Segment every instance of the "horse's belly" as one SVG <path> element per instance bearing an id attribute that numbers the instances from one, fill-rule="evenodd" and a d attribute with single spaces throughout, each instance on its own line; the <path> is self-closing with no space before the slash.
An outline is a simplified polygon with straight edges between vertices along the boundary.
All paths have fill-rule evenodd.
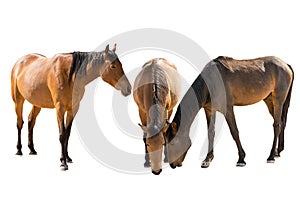
<path id="1" fill-rule="evenodd" d="M 48 88 L 26 88 L 28 89 L 24 88 L 20 89 L 20 87 L 19 86 L 20 91 L 20 92 L 25 99 L 26 100 L 33 105 L 43 108 L 54 108 L 54 104 L 52 98 L 52 96 Z"/>
<path id="2" fill-rule="evenodd" d="M 268 86 L 267 86 L 259 85 L 261 86 L 245 88 L 241 87 L 236 89 L 232 92 L 233 102 L 234 105 L 240 106 L 244 106 L 254 104 L 260 101 L 265 99 L 272 91 L 272 88 Z"/>
<path id="3" fill-rule="evenodd" d="M 38 107 L 45 108 L 54 108 L 54 104 L 52 100 L 51 96 L 45 95 L 38 95 L 38 98 L 34 97 L 36 96 L 34 95 L 30 97 L 27 97 L 26 99 L 27 101 L 34 105 Z"/>

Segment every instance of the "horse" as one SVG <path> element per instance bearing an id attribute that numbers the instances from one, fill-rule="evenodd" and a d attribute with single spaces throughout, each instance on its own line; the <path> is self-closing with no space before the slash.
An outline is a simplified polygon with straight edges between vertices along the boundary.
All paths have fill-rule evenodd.
<path id="1" fill-rule="evenodd" d="M 40 54 L 33 54 L 25 55 L 16 62 L 11 72 L 11 90 L 12 98 L 15 104 L 15 110 L 17 117 L 17 126 L 18 134 L 17 151 L 16 155 L 22 155 L 21 132 L 24 123 L 22 118 L 23 104 L 25 100 L 32 104 L 32 109 L 28 118 L 28 146 L 30 150 L 30 155 L 36 155 L 33 140 L 33 130 L 37 117 L 40 112 L 41 108 L 55 108 L 59 130 L 59 139 L 61 146 L 61 158 L 60 158 L 62 170 L 68 170 L 67 162 L 71 163 L 73 161 L 68 154 L 68 142 L 71 130 L 73 120 L 79 108 L 79 105 L 85 91 L 85 86 L 96 78 L 100 77 L 116 89 L 121 91 L 124 96 L 128 96 L 131 92 L 131 85 L 125 75 L 120 61 L 116 53 L 116 43 L 111 51 L 108 44 L 103 52 L 75 52 L 71 53 L 57 54 L 50 59 Z"/>
<path id="2" fill-rule="evenodd" d="M 141 126 L 143 133 L 143 139 L 145 146 L 145 160 L 144 167 L 150 167 L 150 159 L 151 161 L 152 174 L 158 175 L 162 170 L 162 152 L 165 141 L 163 134 L 167 125 L 166 120 L 170 118 L 174 107 L 177 103 L 180 93 L 180 78 L 176 66 L 165 59 L 161 58 L 156 58 L 149 61 L 143 65 L 142 69 L 137 76 L 134 83 L 134 91 L 133 93 L 134 99 L 138 107 L 139 115 L 142 124 L 138 124 Z M 167 162 L 166 151 L 164 161 Z"/>
<path id="3" fill-rule="evenodd" d="M 177 109 L 173 120 L 167 129 L 166 134 L 167 152 L 170 166 L 174 168 L 182 166 L 186 154 L 191 145 L 191 140 L 189 136 L 190 128 L 199 110 L 203 107 L 206 115 L 208 131 L 208 152 L 205 159 L 200 166 L 207 169 L 214 157 L 213 147 L 215 132 L 215 126 L 216 110 L 224 115 L 232 136 L 237 146 L 239 158 L 236 165 L 241 167 L 246 165 L 245 158 L 245 152 L 240 141 L 239 134 L 233 109 L 234 106 L 245 106 L 253 104 L 263 100 L 267 106 L 269 112 L 273 118 L 274 136 L 272 147 L 267 162 L 271 163 L 275 162 L 275 157 L 280 156 L 280 152 L 284 149 L 284 130 L 286 125 L 288 109 L 290 104 L 294 74 L 292 67 L 277 57 L 272 56 L 246 60 L 238 60 L 228 57 L 221 56 L 212 60 L 207 64 L 188 90 L 181 101 Z"/>

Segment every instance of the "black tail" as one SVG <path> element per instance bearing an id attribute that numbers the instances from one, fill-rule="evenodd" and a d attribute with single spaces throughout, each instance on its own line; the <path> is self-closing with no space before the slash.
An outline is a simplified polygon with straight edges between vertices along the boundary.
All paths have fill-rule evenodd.
<path id="1" fill-rule="evenodd" d="M 291 96 L 293 84 L 294 78 L 294 72 L 291 66 L 288 63 L 288 65 L 290 68 L 293 74 L 292 81 L 292 82 L 289 89 L 288 94 L 285 101 L 283 106 L 282 117 L 285 123 L 286 121 L 288 110 L 290 103 Z"/>
<path id="2" fill-rule="evenodd" d="M 279 156 L 281 151 L 283 151 L 284 147 L 284 131 L 286 126 L 287 118 L 288 108 L 289 108 L 291 96 L 293 84 L 294 78 L 294 72 L 291 66 L 289 65 L 288 65 L 290 68 L 293 74 L 292 80 L 287 96 L 285 101 L 283 107 L 281 118 L 282 123 L 281 132 L 279 136 L 279 140 L 277 152 L 277 156 Z"/>

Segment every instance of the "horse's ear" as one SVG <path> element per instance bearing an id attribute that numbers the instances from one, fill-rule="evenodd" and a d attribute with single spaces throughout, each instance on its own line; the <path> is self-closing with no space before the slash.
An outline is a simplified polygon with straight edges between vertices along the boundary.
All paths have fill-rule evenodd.
<path id="1" fill-rule="evenodd" d="M 109 44 L 108 44 L 105 49 L 105 53 L 107 54 L 109 50 Z"/>
<path id="2" fill-rule="evenodd" d="M 138 125 L 140 126 L 143 131 L 143 132 L 147 132 L 147 127 L 139 123 Z"/>
<path id="3" fill-rule="evenodd" d="M 115 43 L 112 49 L 113 53 L 114 51 L 115 53 L 116 49 L 117 44 Z"/>

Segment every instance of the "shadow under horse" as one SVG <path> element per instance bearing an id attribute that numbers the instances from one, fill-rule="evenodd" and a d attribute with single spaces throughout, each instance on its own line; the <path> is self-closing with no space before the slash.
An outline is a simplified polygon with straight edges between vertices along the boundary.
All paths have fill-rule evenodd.
<path id="1" fill-rule="evenodd" d="M 207 121 L 208 133 L 208 152 L 206 157 L 201 166 L 205 168 L 209 166 L 214 156 L 213 150 L 214 144 L 216 111 L 220 112 L 224 115 L 230 130 L 232 136 L 237 146 L 239 158 L 237 162 L 237 166 L 245 166 L 245 152 L 240 141 L 239 134 L 233 109 L 234 106 L 245 106 L 253 104 L 263 100 L 267 106 L 270 113 L 274 120 L 273 126 L 274 128 L 274 137 L 272 147 L 267 162 L 271 163 L 275 161 L 275 156 L 279 156 L 284 147 L 284 130 L 286 125 L 288 109 L 289 107 L 294 77 L 294 73 L 290 65 L 278 58 L 273 56 L 259 58 L 247 60 L 236 60 L 232 58 L 222 56 L 213 60 L 208 63 L 189 89 L 184 96 L 178 107 L 173 120 L 169 126 L 166 133 L 167 150 L 170 166 L 174 168 L 181 166 L 187 152 L 191 145 L 191 141 L 189 136 L 190 128 L 199 110 L 204 107 Z"/>
<path id="2" fill-rule="evenodd" d="M 85 91 L 85 86 L 96 78 L 100 77 L 116 89 L 121 91 L 125 97 L 131 93 L 131 86 L 123 70 L 122 65 L 116 53 L 116 43 L 111 51 L 108 44 L 103 52 L 78 52 L 62 54 L 58 54 L 51 58 L 38 54 L 29 54 L 19 59 L 14 66 L 11 73 L 11 90 L 12 98 L 15 104 L 15 109 L 17 116 L 18 142 L 17 143 L 17 155 L 22 155 L 21 132 L 24 123 L 22 115 L 24 101 L 26 100 L 33 105 L 28 118 L 28 146 L 30 150 L 30 154 L 37 154 L 34 148 L 33 137 L 33 130 L 37 117 L 40 112 L 41 108 L 55 108 L 59 130 L 59 138 L 61 145 L 61 166 L 64 171 L 68 169 L 67 162 L 73 162 L 68 153 L 68 142 L 71 130 L 73 120 L 79 108 L 79 105 Z"/>

